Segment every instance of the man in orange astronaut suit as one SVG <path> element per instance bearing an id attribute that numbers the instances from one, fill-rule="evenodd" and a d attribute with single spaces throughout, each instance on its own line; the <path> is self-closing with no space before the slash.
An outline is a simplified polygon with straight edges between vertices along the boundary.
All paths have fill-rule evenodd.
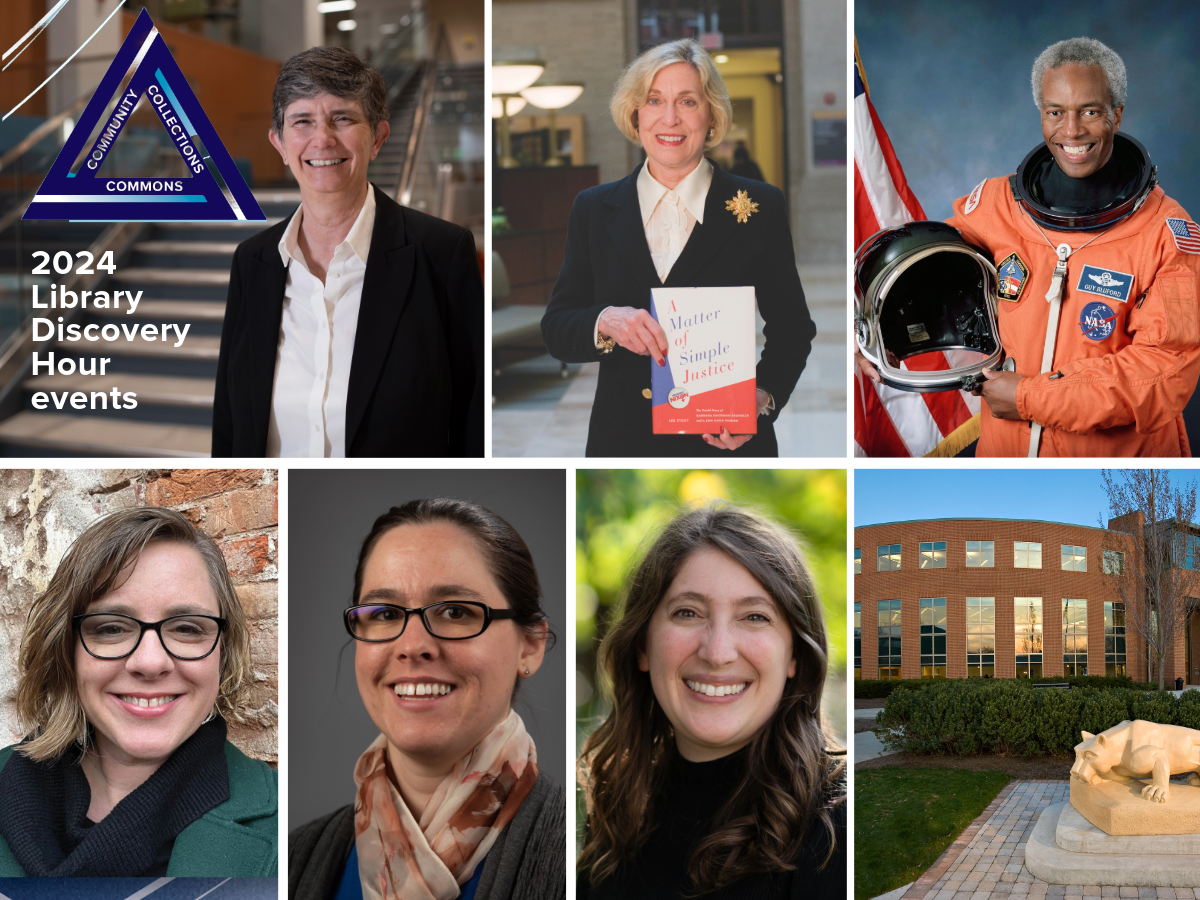
<path id="1" fill-rule="evenodd" d="M 1126 92 L 1125 66 L 1118 55 L 1099 41 L 1078 37 L 1049 46 L 1034 63 L 1032 83 L 1046 142 L 1028 155 L 1015 176 L 987 179 L 955 204 L 950 224 L 993 255 L 999 274 L 999 338 L 1014 371 L 986 371 L 978 456 L 1187 456 L 1190 452 L 1182 414 L 1200 376 L 1200 312 L 1197 307 L 1197 285 L 1200 278 L 1200 228 L 1155 182 L 1155 171 L 1139 142 L 1119 133 Z"/>

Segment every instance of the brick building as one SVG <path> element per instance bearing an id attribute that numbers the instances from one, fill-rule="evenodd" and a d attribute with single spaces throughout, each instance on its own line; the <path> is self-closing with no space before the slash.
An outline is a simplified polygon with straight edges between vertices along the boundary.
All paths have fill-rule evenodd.
<path id="1" fill-rule="evenodd" d="M 854 662 L 856 678 L 1015 677 L 1126 674 L 1139 681 L 1150 680 L 1146 649 L 1126 623 L 1124 606 L 1108 584 L 1103 571 L 1121 563 L 1112 549 L 1122 546 L 1139 524 L 1128 516 L 1110 521 L 1108 529 L 1052 522 L 999 519 L 940 519 L 879 524 L 856 528 L 854 558 Z M 1200 683 L 1200 614 L 1195 607 L 1165 662 L 1168 683 L 1180 675 L 1190 684 Z M 1200 567 L 1189 551 L 1186 568 Z"/>

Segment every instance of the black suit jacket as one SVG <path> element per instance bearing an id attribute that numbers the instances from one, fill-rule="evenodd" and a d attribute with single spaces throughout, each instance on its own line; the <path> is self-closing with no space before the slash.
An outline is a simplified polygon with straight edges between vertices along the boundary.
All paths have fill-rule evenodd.
<path id="1" fill-rule="evenodd" d="M 375 187 L 376 212 L 351 362 L 346 410 L 346 455 L 357 457 L 482 457 L 484 452 L 483 287 L 472 234 L 461 227 L 401 206 Z M 287 219 L 240 244 L 235 252 L 223 325 L 214 404 L 212 456 L 261 457 L 265 454 L 286 280 L 278 244 L 288 224 Z"/>
<path id="2" fill-rule="evenodd" d="M 704 222 L 697 224 L 664 284 L 657 275 L 646 240 L 636 187 L 639 168 L 624 179 L 580 192 L 571 211 L 564 262 L 540 327 L 551 355 L 566 362 L 601 362 L 586 451 L 588 456 L 729 456 L 732 452 L 708 446 L 699 435 L 653 435 L 651 400 L 642 392 L 650 388 L 652 360 L 619 347 L 604 355 L 594 347 L 593 332 L 597 317 L 606 306 L 627 306 L 649 310 L 652 287 L 754 286 L 766 341 L 756 372 L 757 386 L 772 394 L 777 410 L 758 419 L 758 434 L 731 455 L 778 456 L 773 422 L 789 398 L 804 367 L 815 332 L 799 281 L 783 192 L 765 183 L 741 178 L 715 168 L 704 208 Z M 760 206 L 743 224 L 724 205 L 742 189 Z"/>

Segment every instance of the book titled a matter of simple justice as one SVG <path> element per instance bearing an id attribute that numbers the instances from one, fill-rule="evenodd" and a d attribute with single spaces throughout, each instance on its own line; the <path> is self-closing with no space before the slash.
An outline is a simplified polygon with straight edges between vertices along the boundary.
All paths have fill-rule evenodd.
<path id="1" fill-rule="evenodd" d="M 757 434 L 755 318 L 755 289 L 751 286 L 737 287 L 653 288 L 651 313 L 666 333 L 668 348 L 665 367 L 650 361 L 654 434 L 715 434 L 724 427 L 731 434 Z"/>

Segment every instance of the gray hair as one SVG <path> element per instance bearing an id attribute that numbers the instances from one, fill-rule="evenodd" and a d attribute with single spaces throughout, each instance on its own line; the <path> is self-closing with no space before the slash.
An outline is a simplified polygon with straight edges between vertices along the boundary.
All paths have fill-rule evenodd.
<path id="1" fill-rule="evenodd" d="M 1126 68 L 1120 56 L 1101 41 L 1086 37 L 1078 37 L 1060 41 L 1046 48 L 1034 62 L 1031 79 L 1033 96 L 1038 109 L 1042 109 L 1042 84 L 1045 71 L 1067 65 L 1096 66 L 1103 70 L 1106 78 L 1113 108 L 1124 107 L 1127 90 Z"/>
<path id="2" fill-rule="evenodd" d="M 376 68 L 364 62 L 352 52 L 340 47 L 314 47 L 295 55 L 284 63 L 275 85 L 273 95 L 272 130 L 282 137 L 285 111 L 292 102 L 311 98 L 323 93 L 359 102 L 374 134 L 379 122 L 388 118 L 386 99 L 387 89 L 383 76 Z"/>

